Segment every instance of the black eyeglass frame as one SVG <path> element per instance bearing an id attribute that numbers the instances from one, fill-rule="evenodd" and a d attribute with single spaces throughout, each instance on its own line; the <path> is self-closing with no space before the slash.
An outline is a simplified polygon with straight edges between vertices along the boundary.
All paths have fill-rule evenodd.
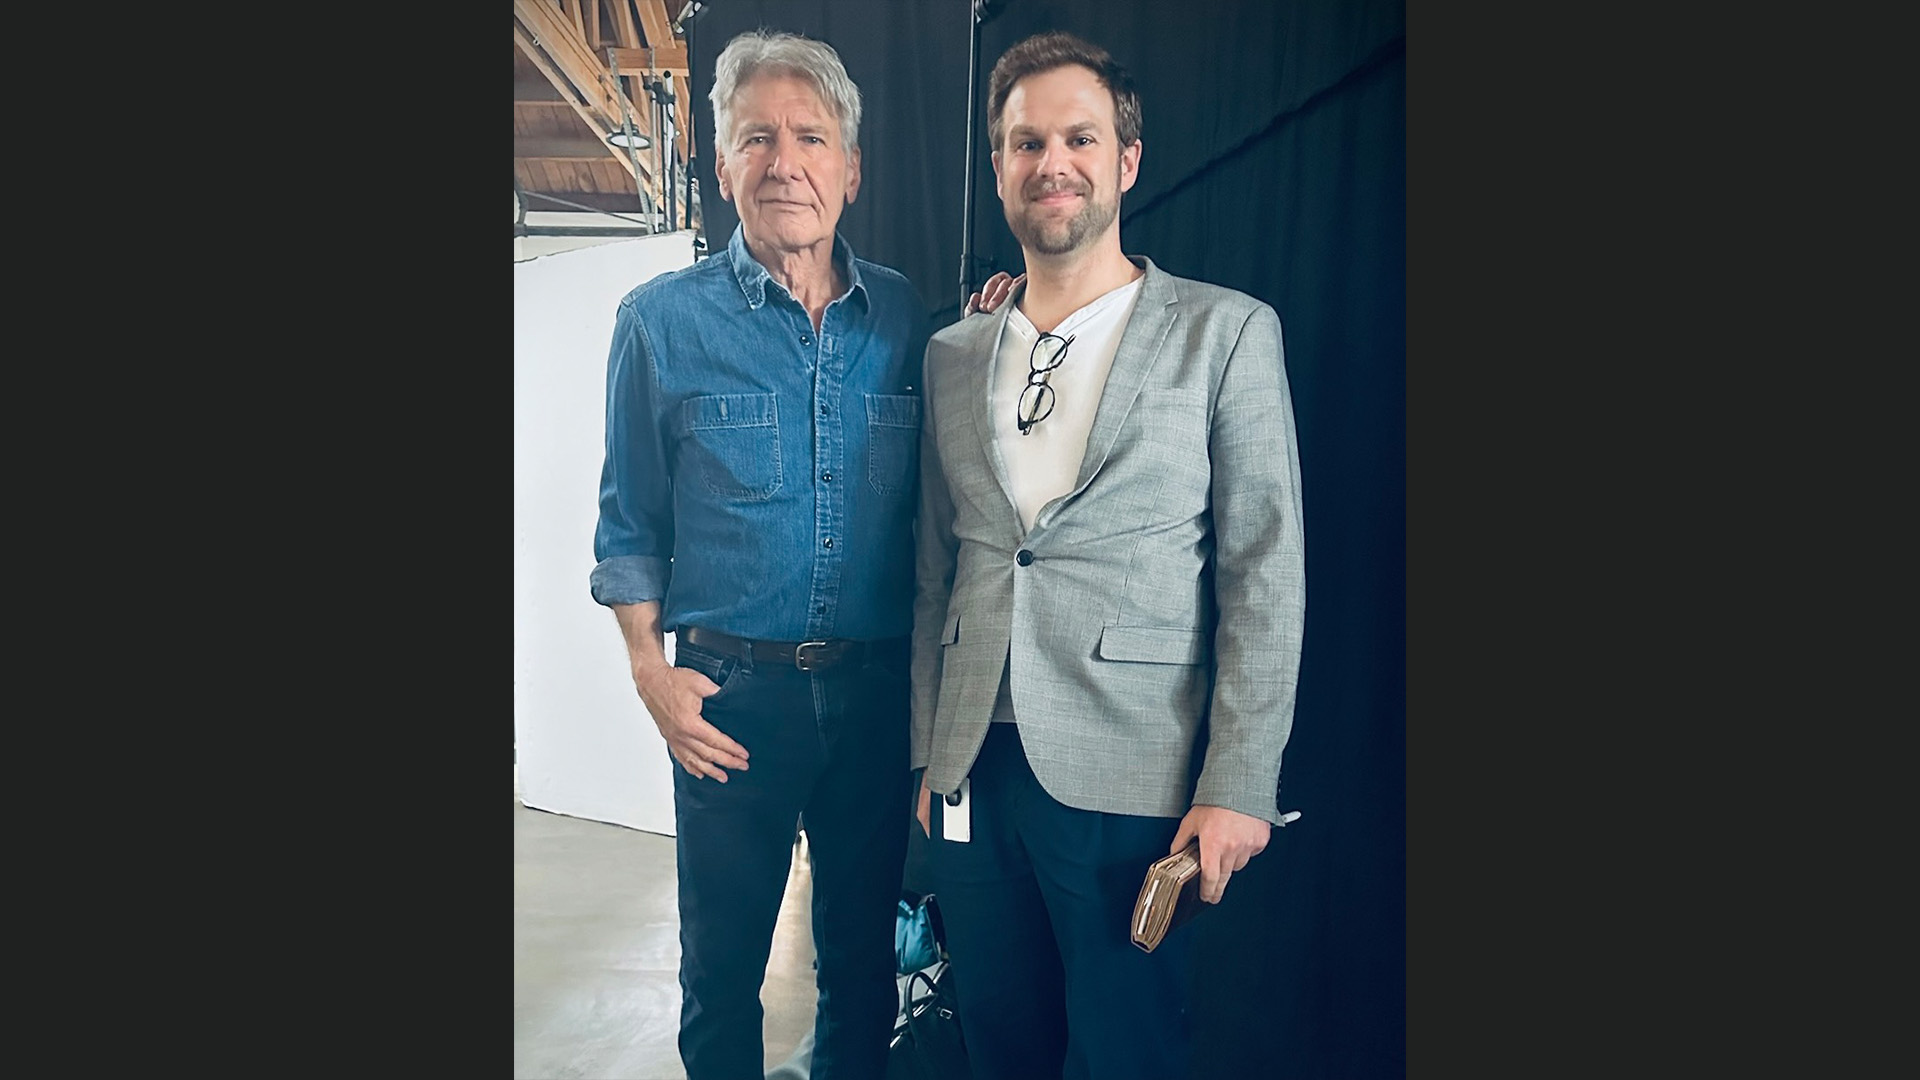
<path id="1" fill-rule="evenodd" d="M 1071 335 L 1064 337 L 1048 332 L 1041 332 L 1030 349 L 1027 384 L 1016 401 L 1016 426 L 1021 435 L 1028 435 L 1038 423 L 1051 415 L 1057 395 L 1049 383 L 1049 375 L 1060 366 L 1075 337 Z M 1040 367 L 1037 362 L 1038 349 L 1041 343 L 1050 339 L 1062 342 L 1059 348 L 1052 353 L 1046 367 Z M 1035 398 L 1031 417 L 1026 403 L 1030 394 Z"/>

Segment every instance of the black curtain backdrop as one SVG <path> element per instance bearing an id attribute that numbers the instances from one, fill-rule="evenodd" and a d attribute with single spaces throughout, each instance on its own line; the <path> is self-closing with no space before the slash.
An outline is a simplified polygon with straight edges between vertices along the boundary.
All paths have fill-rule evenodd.
<path id="1" fill-rule="evenodd" d="M 1002 217 L 986 145 L 985 84 L 995 58 L 1018 38 L 1047 29 L 1066 29 L 1104 46 L 1135 74 L 1144 105 L 1140 182 L 1122 201 L 1122 247 L 1175 273 L 1241 289 L 1271 304 L 1280 314 L 1300 441 L 1307 540 L 1307 625 L 1295 725 L 1283 765 L 1281 806 L 1304 814 L 1234 879 L 1224 903 L 1198 922 L 1194 1077 L 1368 1078 L 1405 1075 L 1405 929 L 1405 25 L 1403 0 L 1256 0 L 1189 5 L 1175 18 L 1169 5 L 1091 0 L 1003 0 L 980 27 L 972 281 L 1020 265 L 1020 252 Z M 959 316 L 971 0 L 717 0 L 688 26 L 699 182 L 710 250 L 720 250 L 738 220 L 713 183 L 712 118 L 706 103 L 714 57 L 733 34 L 762 25 L 832 42 L 864 95 L 862 192 L 841 227 L 859 254 L 900 270 L 916 283 L 937 327 Z M 908 884 L 925 888 L 916 828 Z"/>

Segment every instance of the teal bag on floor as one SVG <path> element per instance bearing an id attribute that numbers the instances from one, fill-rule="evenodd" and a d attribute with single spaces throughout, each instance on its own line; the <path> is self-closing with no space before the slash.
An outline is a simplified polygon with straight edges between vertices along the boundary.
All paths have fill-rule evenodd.
<path id="1" fill-rule="evenodd" d="M 942 950 L 936 925 L 937 911 L 933 895 L 919 896 L 906 892 L 898 902 L 895 934 L 897 974 L 908 975 L 931 966 L 941 960 Z"/>

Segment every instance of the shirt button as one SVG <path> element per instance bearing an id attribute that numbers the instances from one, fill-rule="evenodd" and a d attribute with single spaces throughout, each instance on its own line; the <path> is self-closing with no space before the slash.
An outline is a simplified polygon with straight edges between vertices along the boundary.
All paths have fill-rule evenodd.
<path id="1" fill-rule="evenodd" d="M 829 537 L 823 540 L 823 546 L 829 549 L 833 547 L 833 539 Z"/>
<path id="2" fill-rule="evenodd" d="M 804 334 L 800 336 L 799 342 L 804 346 L 811 347 L 813 344 L 813 338 L 809 335 Z"/>
<path id="3" fill-rule="evenodd" d="M 823 481 L 831 482 L 833 478 L 833 474 L 830 472 L 825 472 L 822 477 Z"/>
<path id="4" fill-rule="evenodd" d="M 822 404 L 819 408 L 819 412 L 821 416 L 828 416 L 830 410 L 828 405 Z"/>
<path id="5" fill-rule="evenodd" d="M 821 604 L 816 607 L 816 614 L 822 614 L 826 613 L 827 608 L 825 604 Z"/>
<path id="6" fill-rule="evenodd" d="M 1030 550 L 1023 549 L 1017 552 L 1016 560 L 1019 565 L 1024 567 L 1030 565 L 1034 557 Z"/>

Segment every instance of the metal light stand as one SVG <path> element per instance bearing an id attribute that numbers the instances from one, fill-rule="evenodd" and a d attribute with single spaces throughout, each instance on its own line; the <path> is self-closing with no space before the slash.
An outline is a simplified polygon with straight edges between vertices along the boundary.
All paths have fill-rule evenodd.
<path id="1" fill-rule="evenodd" d="M 685 228 L 691 233 L 695 260 L 703 258 L 708 254 L 702 231 L 695 229 L 694 218 L 696 195 L 696 178 L 694 174 L 694 137 L 697 132 L 697 124 L 689 133 L 686 162 Z M 711 0 L 689 0 L 672 24 L 672 31 L 675 37 L 685 41 L 690 64 L 693 51 L 691 36 L 691 25 L 711 6 Z M 705 227 L 702 220 L 701 230 Z"/>
<path id="2" fill-rule="evenodd" d="M 620 78 L 618 60 L 610 47 L 607 51 L 607 59 L 614 89 L 617 93 L 621 104 L 623 133 L 626 141 L 625 146 L 634 175 L 637 191 L 650 233 L 654 231 L 655 207 L 642 179 L 636 148 L 637 141 L 632 118 Z"/>
<path id="3" fill-rule="evenodd" d="M 661 134 L 662 166 L 662 190 L 664 194 L 665 227 L 669 232 L 675 228 L 677 187 L 674 178 L 677 167 L 677 155 L 675 151 L 675 96 L 673 89 L 671 72 L 666 72 L 647 85 L 660 118 L 655 130 Z"/>
<path id="4" fill-rule="evenodd" d="M 960 265 L 958 310 L 964 312 L 966 303 L 973 290 L 973 274 L 975 258 L 972 253 L 974 205 L 975 157 L 976 139 L 980 26 L 994 14 L 995 0 L 969 0 L 970 14 L 970 60 L 968 77 L 967 128 L 963 206 L 963 244 Z"/>

